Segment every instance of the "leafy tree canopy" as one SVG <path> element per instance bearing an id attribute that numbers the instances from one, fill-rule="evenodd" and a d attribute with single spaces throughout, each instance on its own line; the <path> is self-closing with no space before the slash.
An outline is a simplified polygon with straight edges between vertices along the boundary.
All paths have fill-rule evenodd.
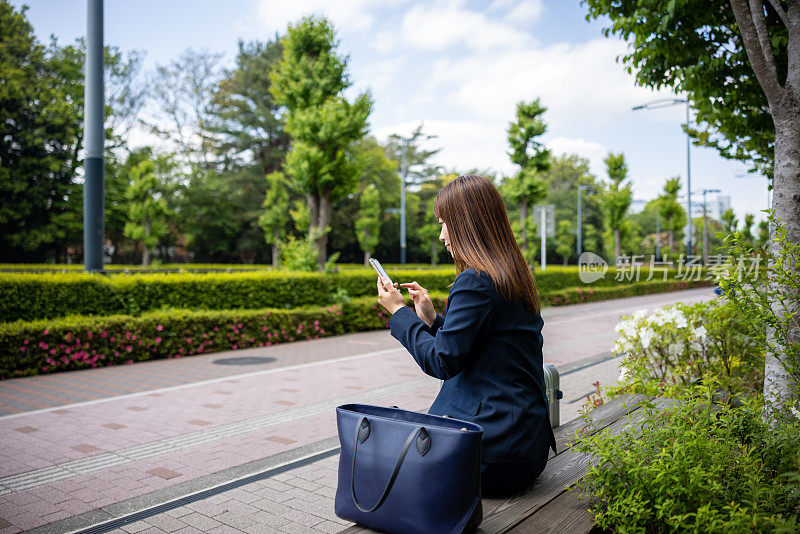
<path id="1" fill-rule="evenodd" d="M 679 93 L 688 94 L 696 114 L 695 127 L 687 129 L 697 144 L 715 147 L 723 157 L 753 162 L 757 168 L 769 176 L 774 165 L 775 132 L 766 98 L 752 70 L 728 0 L 581 0 L 588 9 L 587 20 L 602 18 L 610 23 L 603 29 L 606 36 L 616 34 L 629 43 L 629 52 L 621 57 L 629 72 L 634 74 L 638 84 L 656 89 L 667 88 Z M 767 15 L 766 22 L 780 80 L 786 79 L 788 57 L 786 43 L 789 34 L 768 1 L 764 2 Z"/>

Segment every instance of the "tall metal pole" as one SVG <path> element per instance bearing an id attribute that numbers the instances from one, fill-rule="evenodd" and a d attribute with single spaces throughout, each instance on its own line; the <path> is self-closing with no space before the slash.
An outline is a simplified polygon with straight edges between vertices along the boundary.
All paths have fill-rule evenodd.
<path id="1" fill-rule="evenodd" d="M 401 246 L 400 262 L 402 265 L 406 265 L 406 202 L 405 198 L 406 194 L 406 180 L 407 172 L 406 153 L 408 142 L 405 138 L 401 153 L 401 165 L 402 169 L 401 180 L 401 202 L 400 215 L 401 219 L 400 236 L 400 248 Z"/>
<path id="2" fill-rule="evenodd" d="M 104 202 L 104 94 L 103 67 L 103 0 L 88 0 L 87 25 L 87 44 L 85 77 L 84 134 L 85 141 L 84 224 L 84 260 L 85 270 L 89 272 L 103 272 Z"/>
<path id="3" fill-rule="evenodd" d="M 580 256 L 582 252 L 582 226 L 581 203 L 581 187 L 582 186 L 578 185 L 577 192 L 577 257 L 580 262 Z"/>
<path id="4" fill-rule="evenodd" d="M 688 236 L 686 247 L 686 253 L 687 261 L 692 251 L 693 229 L 692 221 L 691 180 L 690 146 L 691 143 L 689 134 L 687 130 L 687 202 Z M 687 97 L 686 102 L 686 119 L 687 129 L 689 128 L 690 111 L 689 110 L 689 101 Z"/>

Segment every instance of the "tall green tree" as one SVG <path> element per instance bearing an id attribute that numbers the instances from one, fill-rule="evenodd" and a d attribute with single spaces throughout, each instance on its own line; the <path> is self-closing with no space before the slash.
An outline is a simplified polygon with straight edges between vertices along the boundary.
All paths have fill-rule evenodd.
<path id="1" fill-rule="evenodd" d="M 372 183 L 361 192 L 360 201 L 360 208 L 355 227 L 359 244 L 364 254 L 364 266 L 368 266 L 370 258 L 379 240 L 380 222 L 381 209 L 378 189 Z"/>
<path id="2" fill-rule="evenodd" d="M 753 226 L 754 222 L 754 215 L 746 212 L 743 223 L 743 227 L 741 231 L 743 240 L 748 246 L 753 247 L 754 245 L 754 237 L 752 231 Z"/>
<path id="3" fill-rule="evenodd" d="M 186 246 L 192 255 L 193 259 L 199 262 L 224 260 L 229 261 L 236 255 L 236 242 L 240 227 L 237 217 L 238 207 L 235 201 L 230 181 L 222 177 L 214 170 L 204 173 L 190 173 L 185 182 L 177 185 L 170 199 L 175 206 L 176 219 Z"/>
<path id="4" fill-rule="evenodd" d="M 400 183 L 397 171 L 397 164 L 389 157 L 387 149 L 370 134 L 353 144 L 353 152 L 358 166 L 361 171 L 358 180 L 358 191 L 345 196 L 335 204 L 330 225 L 331 229 L 328 248 L 332 251 L 341 253 L 340 260 L 348 262 L 362 262 L 365 250 L 359 242 L 356 224 L 360 217 L 361 203 L 361 192 L 373 185 L 379 192 L 378 241 L 373 249 L 370 249 L 371 254 L 386 262 L 387 258 L 384 250 L 379 250 L 386 247 L 388 231 L 391 227 L 388 219 L 397 218 L 396 213 L 393 217 L 389 212 L 392 208 L 398 208 Z"/>
<path id="5" fill-rule="evenodd" d="M 668 248 L 670 256 L 674 251 L 674 234 L 686 224 L 685 219 L 685 212 L 677 200 L 681 188 L 680 177 L 674 177 L 667 180 L 664 186 L 662 194 L 658 198 L 658 212 L 666 226 L 668 234 Z"/>
<path id="6" fill-rule="evenodd" d="M 85 45 L 80 39 L 74 45 L 62 46 L 53 38 L 47 47 L 37 41 L 23 7 L 17 11 L 7 0 L 0 0 L 0 131 L 0 195 L 3 199 L 0 209 L 0 261 L 32 261 L 55 260 L 63 255 L 68 247 L 78 247 L 82 242 L 82 184 L 75 179 L 82 164 L 83 70 Z M 137 116 L 143 87 L 137 79 L 143 57 L 136 52 L 125 54 L 114 47 L 105 47 L 106 104 L 106 144 L 108 148 L 121 146 L 125 133 Z"/>
<path id="7" fill-rule="evenodd" d="M 538 98 L 529 103 L 521 102 L 517 104 L 515 121 L 510 124 L 508 130 L 508 140 L 511 150 L 509 154 L 512 162 L 520 167 L 516 176 L 507 189 L 507 193 L 513 201 L 519 203 L 520 209 L 520 243 L 524 255 L 529 251 L 528 238 L 528 207 L 544 197 L 547 191 L 547 182 L 542 178 L 541 173 L 549 168 L 549 150 L 545 148 L 539 138 L 547 131 L 547 126 L 542 117 L 546 110 Z"/>
<path id="8" fill-rule="evenodd" d="M 627 178 L 628 170 L 622 153 L 616 154 L 610 153 L 604 160 L 607 170 L 609 181 L 599 195 L 601 211 L 603 212 L 606 229 L 613 234 L 615 264 L 621 255 L 623 222 L 632 201 L 632 191 L 630 182 L 624 183 Z"/>
<path id="9" fill-rule="evenodd" d="M 271 83 L 270 90 L 276 103 L 287 108 L 286 132 L 291 136 L 291 148 L 286 158 L 285 171 L 292 181 L 293 188 L 304 193 L 308 204 L 310 233 L 318 248 L 318 268 L 324 269 L 332 205 L 339 199 L 354 191 L 358 182 L 359 169 L 354 161 L 351 145 L 365 135 L 372 104 L 371 96 L 366 93 L 359 95 L 352 104 L 344 98 L 343 91 L 352 85 L 346 72 L 347 58 L 340 58 L 335 51 L 338 45 L 333 27 L 326 18 L 306 17 L 288 28 L 287 34 L 281 41 L 283 49 L 280 62 L 270 75 Z"/>
<path id="10" fill-rule="evenodd" d="M 576 252 L 576 241 L 575 226 L 570 220 L 559 220 L 555 238 L 556 244 L 556 252 L 562 257 L 563 265 L 567 265 L 569 258 Z"/>
<path id="11" fill-rule="evenodd" d="M 734 211 L 731 207 L 721 214 L 723 229 L 726 234 L 730 234 L 734 232 L 738 226 L 738 221 Z"/>
<path id="12" fill-rule="evenodd" d="M 211 100 L 221 75 L 220 62 L 224 54 L 199 51 L 188 48 L 178 58 L 164 65 L 157 65 L 151 78 L 149 95 L 151 104 L 150 113 L 143 121 L 153 133 L 161 137 L 170 149 L 181 155 L 185 163 L 197 169 L 207 170 L 213 165 L 210 136 L 208 129 L 211 122 Z"/>
<path id="13" fill-rule="evenodd" d="M 630 53 L 622 58 L 639 83 L 650 87 L 669 88 L 688 95 L 697 114 L 697 128 L 689 131 L 701 142 L 716 147 L 723 156 L 751 161 L 767 175 L 773 175 L 773 210 L 780 224 L 785 225 L 788 240 L 800 243 L 800 60 L 800 5 L 797 0 L 684 0 L 655 0 L 647 2 L 620 2 L 616 0 L 582 0 L 589 7 L 588 18 L 603 18 L 610 21 L 605 34 L 616 33 L 630 43 Z M 796 400 L 800 394 L 800 386 L 787 370 L 785 358 L 790 357 L 790 349 L 781 339 L 800 340 L 800 326 L 795 321 L 785 337 L 767 329 L 767 340 L 776 341 L 766 357 L 764 394 L 771 411 L 783 400 Z M 797 288 L 774 282 L 773 295 L 792 295 L 792 300 L 773 303 L 778 320 L 800 314 L 800 300 Z M 773 257 L 780 257 L 779 242 L 771 240 Z"/>
<path id="14" fill-rule="evenodd" d="M 239 41 L 235 67 L 225 71 L 211 98 L 207 126 L 210 145 L 221 159 L 224 167 L 251 165 L 254 161 L 259 166 L 262 176 L 280 169 L 289 146 L 289 138 L 284 129 L 284 121 L 280 113 L 280 108 L 270 92 L 270 75 L 280 60 L 282 51 L 281 42 L 277 39 L 265 42 L 255 41 L 246 43 Z"/>
<path id="15" fill-rule="evenodd" d="M 81 134 L 79 109 L 70 104 L 60 83 L 62 66 L 54 59 L 55 42 L 47 49 L 36 41 L 32 28 L 25 16 L 25 6 L 18 11 L 5 0 L 0 5 L 0 123 L 0 195 L 4 199 L 0 206 L 0 260 L 36 259 L 64 235 L 55 219 L 69 211 L 68 199 L 75 186 L 73 180 Z"/>
<path id="16" fill-rule="evenodd" d="M 152 161 L 147 159 L 137 163 L 130 171 L 130 185 L 127 191 L 129 221 L 125 225 L 124 234 L 129 238 L 139 242 L 142 248 L 142 265 L 148 266 L 151 261 L 151 251 L 168 231 L 167 219 L 170 214 L 165 200 L 162 195 L 159 179 L 156 174 L 156 164 Z"/>
<path id="17" fill-rule="evenodd" d="M 588 225 L 602 228 L 603 222 L 602 212 L 600 212 L 595 194 L 601 187 L 596 178 L 590 171 L 588 159 L 572 154 L 562 154 L 549 157 L 550 168 L 542 173 L 544 179 L 549 185 L 546 202 L 554 205 L 556 222 L 564 220 L 573 222 L 573 228 L 577 229 L 577 189 L 580 185 L 589 187 L 581 192 L 582 244 L 582 249 L 602 255 L 604 246 L 601 239 L 596 241 L 588 237 L 586 230 Z M 557 246 L 553 240 L 548 240 L 548 257 L 563 256 L 557 250 Z M 512 206 L 508 217 L 518 216 Z M 568 260 L 576 255 L 577 250 L 575 249 L 569 253 Z"/>
<path id="18" fill-rule="evenodd" d="M 289 209 L 289 198 L 288 185 L 284 174 L 278 171 L 274 171 L 266 176 L 267 186 L 267 191 L 264 203 L 265 212 L 259 217 L 259 224 L 264 231 L 264 235 L 267 243 L 272 245 L 272 265 L 277 268 L 279 264 L 279 245 L 285 234 L 287 224 L 290 218 Z"/>
<path id="19" fill-rule="evenodd" d="M 388 136 L 384 148 L 389 158 L 397 163 L 397 171 L 401 174 L 405 172 L 405 178 L 406 186 L 415 186 L 436 178 L 442 171 L 441 167 L 429 161 L 432 157 L 439 153 L 441 149 L 426 149 L 421 146 L 429 136 L 423 132 L 423 125 L 421 124 L 414 129 L 409 137 L 405 138 L 398 134 L 392 134 Z"/>

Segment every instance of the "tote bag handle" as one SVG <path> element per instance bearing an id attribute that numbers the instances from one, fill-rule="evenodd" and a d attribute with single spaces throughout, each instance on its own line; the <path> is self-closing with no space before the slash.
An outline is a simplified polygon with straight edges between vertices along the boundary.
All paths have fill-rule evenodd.
<path id="1" fill-rule="evenodd" d="M 418 451 L 422 457 L 427 453 L 431 445 L 431 438 L 425 428 L 421 426 L 414 429 L 408 437 L 398 458 L 391 476 L 379 500 L 373 507 L 368 509 L 363 507 L 357 499 L 355 491 L 355 476 L 356 454 L 359 443 L 363 443 L 369 436 L 370 432 L 370 426 L 367 418 L 362 416 L 356 425 L 355 436 L 353 448 L 351 472 L 351 490 L 354 503 L 359 510 L 364 513 L 369 513 L 375 511 L 383 504 L 389 493 L 394 483 L 405 458 L 415 437 Z"/>

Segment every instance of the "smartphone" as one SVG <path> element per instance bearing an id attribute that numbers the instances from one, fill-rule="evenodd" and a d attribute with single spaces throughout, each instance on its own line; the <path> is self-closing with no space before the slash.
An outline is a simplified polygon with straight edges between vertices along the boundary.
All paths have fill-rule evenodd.
<path id="1" fill-rule="evenodd" d="M 369 262 L 373 267 L 380 277 L 384 278 L 388 280 L 390 287 L 393 283 L 383 268 L 378 260 L 374 258 L 370 258 Z"/>

